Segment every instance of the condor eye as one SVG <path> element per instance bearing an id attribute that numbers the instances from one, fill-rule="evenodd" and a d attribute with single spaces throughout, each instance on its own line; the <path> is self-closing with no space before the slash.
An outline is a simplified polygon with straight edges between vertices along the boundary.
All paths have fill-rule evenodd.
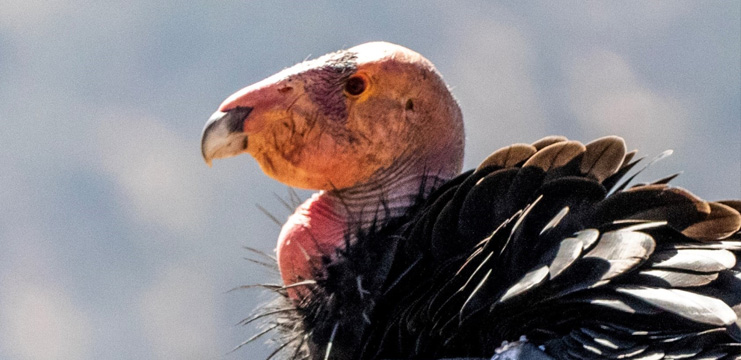
<path id="1" fill-rule="evenodd" d="M 359 95 L 365 90 L 366 86 L 366 80 L 361 76 L 354 76 L 349 78 L 345 84 L 344 91 L 350 95 L 355 96 Z"/>

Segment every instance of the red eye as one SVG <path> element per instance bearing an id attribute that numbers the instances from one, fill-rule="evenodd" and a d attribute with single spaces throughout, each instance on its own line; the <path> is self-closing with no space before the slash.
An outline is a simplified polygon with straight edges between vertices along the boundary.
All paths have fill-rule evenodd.
<path id="1" fill-rule="evenodd" d="M 359 76 L 354 76 L 349 78 L 345 84 L 344 91 L 350 95 L 355 96 L 359 95 L 365 90 L 366 86 L 366 81 L 363 77 Z"/>

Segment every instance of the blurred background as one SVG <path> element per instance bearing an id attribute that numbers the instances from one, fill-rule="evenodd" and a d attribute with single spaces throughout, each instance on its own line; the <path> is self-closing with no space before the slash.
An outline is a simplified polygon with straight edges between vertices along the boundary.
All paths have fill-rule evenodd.
<path id="1" fill-rule="evenodd" d="M 0 359 L 260 359 L 271 353 L 272 345 L 260 342 L 229 354 L 230 350 L 256 332 L 255 328 L 235 325 L 271 296 L 254 290 L 228 292 L 239 285 L 278 281 L 277 275 L 242 258 L 251 256 L 242 246 L 253 246 L 271 254 L 280 228 L 258 209 L 258 204 L 283 220 L 289 213 L 274 196 L 286 197 L 288 188 L 264 176 L 249 155 L 216 162 L 210 170 L 201 159 L 199 144 L 202 126 L 221 101 L 233 92 L 304 59 L 368 41 L 385 39 L 419 51 L 436 64 L 462 104 L 467 128 L 466 168 L 473 167 L 491 151 L 514 142 L 530 142 L 551 133 L 585 141 L 608 134 L 619 134 L 649 159 L 667 148 L 676 152 L 641 176 L 644 181 L 684 170 L 675 183 L 707 199 L 741 198 L 741 3 L 736 1 L 604 2 L 381 1 L 364 3 L 345 1 L 144 1 L 0 0 L 0 145 L 5 155 L 0 156 Z"/>

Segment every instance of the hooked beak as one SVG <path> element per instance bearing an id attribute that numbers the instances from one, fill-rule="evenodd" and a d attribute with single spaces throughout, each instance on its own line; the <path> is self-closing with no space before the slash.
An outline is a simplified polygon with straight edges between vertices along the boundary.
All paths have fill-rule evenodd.
<path id="1" fill-rule="evenodd" d="M 212 159 L 224 158 L 237 155 L 246 151 L 248 144 L 248 137 L 244 130 L 244 125 L 246 119 L 252 111 L 254 107 L 239 106 L 223 112 L 217 110 L 208 120 L 202 132 L 201 145 L 202 155 L 206 163 L 211 167 Z"/>

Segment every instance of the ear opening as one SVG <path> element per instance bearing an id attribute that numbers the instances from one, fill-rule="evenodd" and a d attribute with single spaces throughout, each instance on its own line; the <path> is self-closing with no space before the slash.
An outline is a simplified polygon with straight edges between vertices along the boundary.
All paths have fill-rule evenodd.
<path id="1" fill-rule="evenodd" d="M 412 99 L 408 99 L 406 102 L 405 106 L 405 110 L 410 111 L 414 111 L 414 104 Z"/>

